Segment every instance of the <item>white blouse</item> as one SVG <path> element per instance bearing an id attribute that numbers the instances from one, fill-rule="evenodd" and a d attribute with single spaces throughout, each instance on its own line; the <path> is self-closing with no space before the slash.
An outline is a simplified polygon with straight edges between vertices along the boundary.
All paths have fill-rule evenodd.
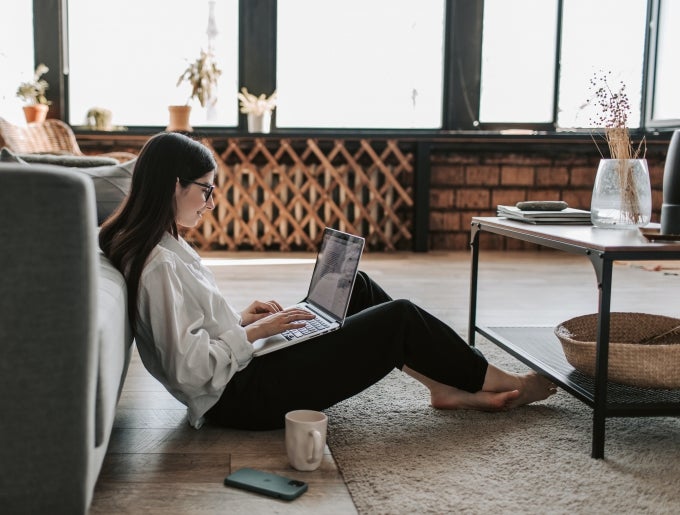
<path id="1" fill-rule="evenodd" d="M 218 288 L 212 272 L 202 265 L 199 256 L 181 237 L 177 240 L 167 232 L 150 254 L 141 276 L 138 297 L 139 317 L 137 323 L 136 344 L 145 367 L 174 397 L 187 406 L 190 425 L 199 429 L 203 423 L 203 415 L 217 402 L 229 381 L 236 372 L 245 368 L 252 358 L 253 349 L 240 322 L 240 315 L 225 300 Z"/>

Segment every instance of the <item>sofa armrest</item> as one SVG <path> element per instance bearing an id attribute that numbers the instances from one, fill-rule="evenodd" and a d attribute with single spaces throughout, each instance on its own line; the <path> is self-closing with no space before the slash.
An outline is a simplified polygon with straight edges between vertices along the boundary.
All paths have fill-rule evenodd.
<path id="1" fill-rule="evenodd" d="M 89 178 L 44 165 L 27 168 L 0 164 L 0 190 L 2 197 L 2 212 L 0 224 L 0 292 L 0 403 L 3 411 L 0 423 L 0 505 L 10 513 L 86 512 L 91 496 L 88 479 L 89 450 L 94 447 L 94 411 L 96 390 L 98 354 L 96 335 L 98 267 L 94 186 Z"/>

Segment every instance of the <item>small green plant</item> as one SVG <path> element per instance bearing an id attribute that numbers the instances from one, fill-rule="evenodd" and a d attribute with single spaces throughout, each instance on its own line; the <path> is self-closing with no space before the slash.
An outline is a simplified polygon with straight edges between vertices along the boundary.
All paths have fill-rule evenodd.
<path id="1" fill-rule="evenodd" d="M 32 81 L 24 82 L 20 84 L 15 95 L 22 99 L 29 105 L 40 104 L 48 105 L 52 103 L 46 99 L 45 93 L 49 86 L 46 80 L 41 78 L 41 77 L 50 70 L 45 64 L 41 63 L 36 68 L 33 79 Z"/>

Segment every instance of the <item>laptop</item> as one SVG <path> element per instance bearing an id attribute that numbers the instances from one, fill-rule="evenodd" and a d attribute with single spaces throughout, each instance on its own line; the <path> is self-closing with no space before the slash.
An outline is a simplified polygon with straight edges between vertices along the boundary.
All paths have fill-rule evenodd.
<path id="1" fill-rule="evenodd" d="M 338 329 L 343 325 L 358 270 L 359 261 L 364 247 L 364 238 L 329 228 L 325 228 L 320 248 L 316 260 L 306 298 L 295 306 L 290 306 L 309 310 L 316 315 L 316 319 L 308 320 L 304 328 L 286 331 L 280 334 L 257 340 L 253 343 L 254 356 L 260 356 L 316 337 Z"/>

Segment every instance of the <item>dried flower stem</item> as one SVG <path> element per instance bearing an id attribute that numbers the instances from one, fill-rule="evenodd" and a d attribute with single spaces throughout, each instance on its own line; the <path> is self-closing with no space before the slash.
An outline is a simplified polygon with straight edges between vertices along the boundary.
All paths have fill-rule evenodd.
<path id="1" fill-rule="evenodd" d="M 627 127 L 611 127 L 605 129 L 605 135 L 610 152 L 611 158 L 618 160 L 617 169 L 619 181 L 620 189 L 622 193 L 622 203 L 621 210 L 622 214 L 626 213 L 629 218 L 635 223 L 642 223 L 642 214 L 640 208 L 640 200 L 634 174 L 634 164 L 630 160 L 639 158 L 639 157 L 644 138 L 640 143 L 636 149 L 633 148 Z"/>

